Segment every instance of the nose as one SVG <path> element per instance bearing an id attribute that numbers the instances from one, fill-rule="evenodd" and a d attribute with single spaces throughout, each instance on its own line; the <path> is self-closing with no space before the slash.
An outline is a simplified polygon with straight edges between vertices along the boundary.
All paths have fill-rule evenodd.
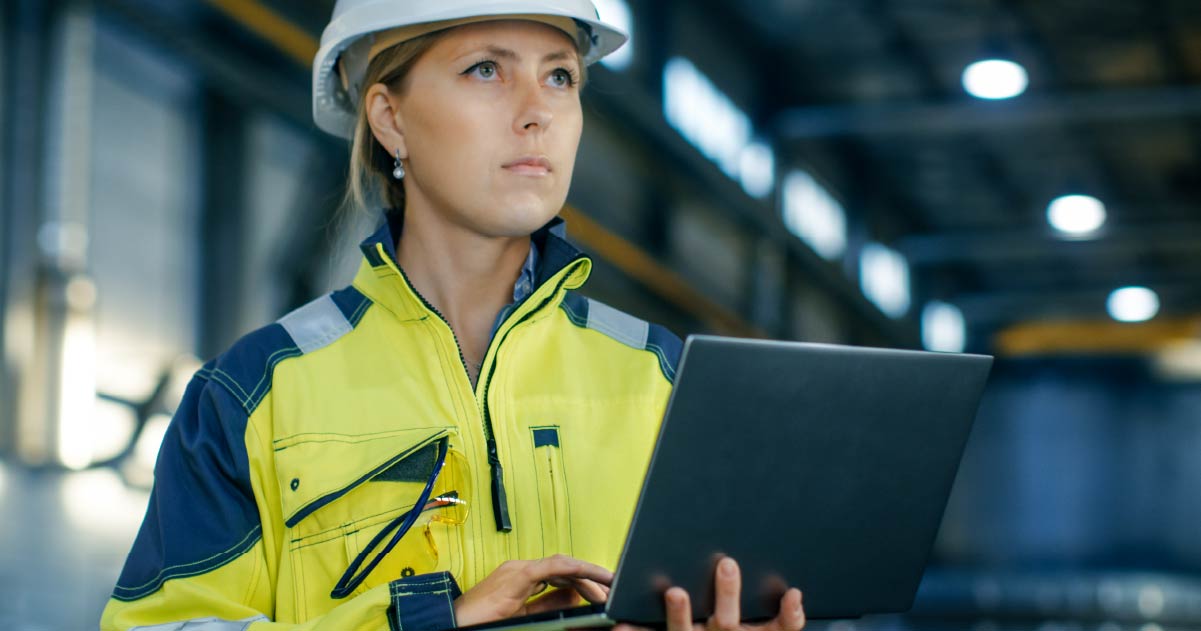
<path id="1" fill-rule="evenodd" d="M 539 130 L 545 131 L 553 121 L 554 114 L 543 88 L 536 78 L 529 78 L 521 82 L 518 99 L 519 106 L 514 131 L 519 134 L 524 134 Z"/>

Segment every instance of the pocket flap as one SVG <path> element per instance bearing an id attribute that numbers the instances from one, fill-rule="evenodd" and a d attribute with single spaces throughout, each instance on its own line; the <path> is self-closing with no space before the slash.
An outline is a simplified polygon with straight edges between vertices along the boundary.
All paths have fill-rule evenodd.
<path id="1" fill-rule="evenodd" d="M 422 457 L 435 442 L 451 433 L 454 427 L 425 427 L 387 432 L 356 435 L 327 433 L 298 435 L 278 440 L 274 446 L 276 466 L 283 514 L 290 529 L 315 511 L 344 495 L 362 484 L 381 476 L 394 481 L 415 481 L 420 474 Z M 428 476 L 433 466 L 432 459 L 423 474 Z"/>

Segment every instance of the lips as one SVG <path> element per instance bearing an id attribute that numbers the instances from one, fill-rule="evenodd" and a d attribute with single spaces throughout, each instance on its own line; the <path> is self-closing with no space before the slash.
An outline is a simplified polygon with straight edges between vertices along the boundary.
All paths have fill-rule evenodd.
<path id="1" fill-rule="evenodd" d="M 504 163 L 503 168 L 517 174 L 532 175 L 544 175 L 552 171 L 551 164 L 547 158 L 540 156 L 525 156 L 505 164 Z"/>

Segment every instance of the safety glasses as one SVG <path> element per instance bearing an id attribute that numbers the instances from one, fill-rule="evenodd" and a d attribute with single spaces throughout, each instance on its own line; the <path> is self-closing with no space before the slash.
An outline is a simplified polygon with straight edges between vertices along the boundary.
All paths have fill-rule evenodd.
<path id="1" fill-rule="evenodd" d="M 466 458 L 460 452 L 449 449 L 449 438 L 443 438 L 438 444 L 438 454 L 432 471 L 417 500 L 411 509 L 398 516 L 377 533 L 351 563 L 331 592 L 331 598 L 340 599 L 349 596 L 410 531 L 429 528 L 430 523 L 435 522 L 455 526 L 461 525 L 466 522 L 470 505 L 470 488 Z M 382 545 L 377 554 L 371 554 Z"/>

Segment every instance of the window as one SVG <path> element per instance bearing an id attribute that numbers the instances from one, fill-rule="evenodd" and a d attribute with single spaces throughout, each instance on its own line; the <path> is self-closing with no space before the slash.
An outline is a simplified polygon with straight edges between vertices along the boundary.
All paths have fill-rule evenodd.
<path id="1" fill-rule="evenodd" d="M 830 260 L 843 256 L 846 246 L 846 220 L 843 208 L 808 172 L 797 170 L 791 172 L 785 179 L 783 191 L 783 216 L 785 225 L 790 232 L 801 239 L 823 258 Z"/>
<path id="2" fill-rule="evenodd" d="M 904 257 L 896 251 L 877 243 L 869 243 L 863 249 L 860 256 L 860 277 L 861 287 L 865 295 L 887 315 L 894 318 L 900 318 L 908 311 L 910 304 L 908 267 Z"/>
<path id="3" fill-rule="evenodd" d="M 664 111 L 668 122 L 696 148 L 730 177 L 738 181 L 750 195 L 760 198 L 766 197 L 771 191 L 774 184 L 774 151 L 766 143 L 755 140 L 755 133 L 749 116 L 739 108 L 688 60 L 677 56 L 667 63 L 664 70 Z"/>

